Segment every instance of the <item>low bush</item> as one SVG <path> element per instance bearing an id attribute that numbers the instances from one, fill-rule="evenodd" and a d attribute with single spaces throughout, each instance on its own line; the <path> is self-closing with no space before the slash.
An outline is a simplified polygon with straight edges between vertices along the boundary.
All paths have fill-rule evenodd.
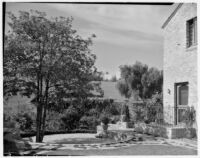
<path id="1" fill-rule="evenodd" d="M 4 127 L 13 128 L 18 128 L 22 131 L 32 130 L 30 129 L 32 129 L 33 121 L 33 120 L 29 114 L 25 112 L 20 112 L 22 113 L 16 113 L 4 114 Z"/>
<path id="2" fill-rule="evenodd" d="M 167 138 L 166 128 L 158 125 L 148 125 L 144 123 L 137 123 L 135 126 L 135 131 L 139 133 L 142 133 L 152 135 L 156 137 L 158 136 L 162 137 Z"/>
<path id="3" fill-rule="evenodd" d="M 143 128 L 141 127 L 135 127 L 135 132 L 139 133 L 143 133 Z"/>
<path id="4" fill-rule="evenodd" d="M 106 126 L 109 122 L 109 119 L 107 115 L 103 114 L 100 119 L 102 123 L 104 123 Z"/>
<path id="5" fill-rule="evenodd" d="M 148 127 L 146 127 L 143 132 L 145 134 L 149 134 L 149 132 L 150 128 Z"/>
<path id="6" fill-rule="evenodd" d="M 109 119 L 111 119 L 111 123 L 114 124 L 116 124 L 119 120 L 120 122 L 120 118 L 121 116 L 120 115 L 117 115 L 113 116 Z"/>
<path id="7" fill-rule="evenodd" d="M 160 94 L 156 94 L 152 96 L 152 98 L 146 101 L 147 109 L 147 117 L 148 123 L 151 122 L 163 122 L 163 97 L 162 93 L 158 93 Z"/>
<path id="8" fill-rule="evenodd" d="M 63 123 L 64 129 L 68 130 L 72 130 L 78 127 L 80 118 L 81 117 L 79 112 L 75 107 L 71 106 L 65 111 L 64 115 L 61 119 Z"/>
<path id="9" fill-rule="evenodd" d="M 80 128 L 91 129 L 95 130 L 97 125 L 99 124 L 99 122 L 97 118 L 98 117 L 92 116 L 83 116 L 80 120 L 80 127 L 79 125 Z"/>

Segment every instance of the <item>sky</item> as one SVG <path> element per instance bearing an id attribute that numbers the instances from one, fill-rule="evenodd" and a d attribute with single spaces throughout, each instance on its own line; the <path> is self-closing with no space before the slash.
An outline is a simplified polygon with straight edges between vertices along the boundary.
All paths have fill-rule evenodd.
<path id="1" fill-rule="evenodd" d="M 57 16 L 73 17 L 73 28 L 76 29 L 78 34 L 85 38 L 95 34 L 96 36 L 91 47 L 91 51 L 97 56 L 96 64 L 95 64 L 99 71 L 108 72 L 108 74 L 104 77 L 109 78 L 114 75 L 116 75 L 118 79 L 120 75 L 119 66 L 127 64 L 132 66 L 137 60 L 152 67 L 157 67 L 160 71 L 163 67 L 163 36 L 161 26 L 169 16 L 176 5 L 133 5 L 89 4 L 52 3 L 10 3 L 12 2 L 6 4 L 6 11 L 11 11 L 17 15 L 19 10 L 26 11 L 30 11 L 30 9 L 46 12 L 48 17 L 59 17 Z M 8 25 L 6 25 L 6 32 L 8 29 Z"/>

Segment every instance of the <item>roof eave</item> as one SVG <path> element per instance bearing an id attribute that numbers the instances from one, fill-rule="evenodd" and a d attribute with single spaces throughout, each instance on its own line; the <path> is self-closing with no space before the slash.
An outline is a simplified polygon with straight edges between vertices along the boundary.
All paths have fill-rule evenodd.
<path id="1" fill-rule="evenodd" d="M 164 29 L 167 25 L 177 12 L 183 4 L 184 3 L 179 3 L 177 7 L 175 9 L 167 19 L 162 26 L 162 29 Z"/>

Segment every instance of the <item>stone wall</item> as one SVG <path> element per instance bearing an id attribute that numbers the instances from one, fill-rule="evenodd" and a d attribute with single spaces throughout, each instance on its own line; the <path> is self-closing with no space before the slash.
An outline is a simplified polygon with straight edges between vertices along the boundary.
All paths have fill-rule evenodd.
<path id="1" fill-rule="evenodd" d="M 184 3 L 179 9 L 169 22 L 165 27 L 163 31 L 164 33 L 164 85 L 163 89 L 164 103 L 164 118 L 166 122 L 170 123 L 174 123 L 174 115 L 172 111 L 169 112 L 170 109 L 174 109 L 168 107 L 174 107 L 174 87 L 175 83 L 185 82 L 189 82 L 189 96 L 188 105 L 191 106 L 197 107 L 197 46 L 193 46 L 188 48 L 186 46 L 186 21 L 191 19 L 197 16 L 197 5 L 194 3 Z M 169 116 L 169 114 L 172 115 L 173 116 Z"/>

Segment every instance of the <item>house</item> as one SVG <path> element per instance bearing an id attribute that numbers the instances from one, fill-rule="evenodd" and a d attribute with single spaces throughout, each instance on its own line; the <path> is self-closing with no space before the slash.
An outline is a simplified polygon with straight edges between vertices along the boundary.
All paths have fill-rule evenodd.
<path id="1" fill-rule="evenodd" d="M 172 5 L 178 5 L 169 17 L 162 26 L 164 34 L 164 83 L 163 87 L 164 105 L 164 120 L 168 123 L 174 125 L 181 125 L 183 122 L 183 118 L 184 112 L 187 107 L 194 107 L 194 109 L 197 109 L 198 96 L 197 91 L 197 29 L 197 3 L 182 3 L 178 4 L 176 3 Z"/>

